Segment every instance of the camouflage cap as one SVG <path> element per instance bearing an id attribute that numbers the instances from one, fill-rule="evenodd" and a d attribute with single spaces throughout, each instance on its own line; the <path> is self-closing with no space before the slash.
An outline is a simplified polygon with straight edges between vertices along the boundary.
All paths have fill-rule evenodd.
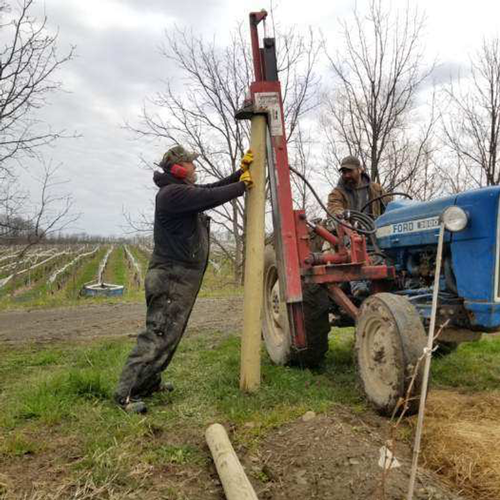
<path id="1" fill-rule="evenodd" d="M 357 168 L 361 168 L 361 164 L 358 158 L 354 156 L 350 155 L 345 157 L 341 160 L 339 170 L 346 169 L 353 170 Z"/>
<path id="2" fill-rule="evenodd" d="M 198 153 L 192 152 L 187 151 L 184 147 L 180 145 L 176 145 L 168 150 L 163 156 L 159 164 L 161 168 L 165 169 L 172 165 L 177 163 L 190 162 L 194 161 L 199 155 Z"/>

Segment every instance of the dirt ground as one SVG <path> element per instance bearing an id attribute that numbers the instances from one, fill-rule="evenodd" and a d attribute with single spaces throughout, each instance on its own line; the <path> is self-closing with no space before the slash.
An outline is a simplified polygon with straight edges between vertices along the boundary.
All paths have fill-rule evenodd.
<path id="1" fill-rule="evenodd" d="M 118 303 L 116 304 L 96 304 L 41 310 L 37 309 L 7 312 L 0 312 L 0 344 L 9 345 L 31 341 L 42 342 L 48 342 L 68 340 L 89 339 L 111 336 L 134 336 L 144 327 L 145 313 L 146 309 L 144 303 Z M 193 310 L 188 326 L 187 335 L 197 332 L 209 331 L 234 332 L 241 328 L 242 322 L 242 314 L 235 314 L 237 310 L 242 310 L 242 297 L 237 297 L 219 299 L 203 298 L 198 299 Z"/>
<path id="2" fill-rule="evenodd" d="M 400 500 L 406 498 L 411 451 L 406 445 L 398 444 L 396 456 L 403 466 L 392 470 L 384 483 L 379 463 L 380 449 L 389 435 L 389 422 L 371 413 L 359 416 L 347 408 L 336 406 L 327 413 L 299 419 L 270 433 L 257 450 L 236 449 L 260 499 L 273 500 L 287 500 L 292 498 L 338 500 Z M 71 308 L 7 312 L 0 313 L 0 347 L 33 341 L 42 343 L 67 340 L 90 339 L 108 336 L 133 336 L 143 327 L 145 308 L 143 304 L 110 304 L 104 305 L 87 305 Z M 242 298 L 198 299 L 188 327 L 187 336 L 208 331 L 234 332 L 241 328 L 241 314 L 234 313 L 242 308 Z M 164 472 L 177 483 L 187 499 L 224 499 L 224 494 L 213 464 L 195 473 L 180 465 L 172 465 L 163 471 L 141 471 L 146 476 L 161 478 Z M 419 475 L 415 498 L 421 500 L 456 500 L 463 498 L 452 492 L 430 473 L 423 471 Z M 193 444 L 208 451 L 201 435 L 190 436 Z M 166 498 L 160 494 L 161 485 L 154 485 L 147 498 Z"/>
<path id="3" fill-rule="evenodd" d="M 398 443 L 395 455 L 401 467 L 392 469 L 383 480 L 383 469 L 379 466 L 380 449 L 390 435 L 389 420 L 371 414 L 362 416 L 355 415 L 348 409 L 337 406 L 326 414 L 318 415 L 309 420 L 302 418 L 283 427 L 273 433 L 262 443 L 257 454 L 244 457 L 245 468 L 255 477 L 266 478 L 266 482 L 255 487 L 261 499 L 272 500 L 286 500 L 294 498 L 340 500 L 401 500 L 406 499 L 411 461 L 411 450 L 405 445 Z M 443 500 L 456 500 L 465 498 L 451 491 L 431 473 L 420 470 L 417 478 L 414 499 Z"/>

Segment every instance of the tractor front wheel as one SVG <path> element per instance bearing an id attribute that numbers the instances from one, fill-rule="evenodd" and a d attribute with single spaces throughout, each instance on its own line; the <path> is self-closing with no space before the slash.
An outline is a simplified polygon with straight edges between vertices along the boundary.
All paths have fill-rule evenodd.
<path id="1" fill-rule="evenodd" d="M 379 413 L 388 416 L 395 412 L 400 414 L 405 408 L 405 414 L 410 415 L 416 413 L 418 409 L 423 376 L 423 361 L 419 363 L 419 359 L 422 355 L 426 344 L 425 331 L 416 308 L 404 297 L 388 293 L 380 293 L 370 297 L 363 302 L 357 320 L 355 349 L 359 379 L 367 399 Z"/>

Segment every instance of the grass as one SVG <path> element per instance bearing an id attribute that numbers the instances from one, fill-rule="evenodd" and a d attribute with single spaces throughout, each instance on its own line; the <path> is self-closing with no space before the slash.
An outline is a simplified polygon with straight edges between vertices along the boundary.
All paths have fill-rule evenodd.
<path id="1" fill-rule="evenodd" d="M 202 474 L 210 458 L 203 441 L 203 430 L 215 420 L 225 424 L 232 430 L 231 439 L 236 447 L 254 448 L 269 431 L 295 419 L 307 411 L 326 412 L 336 404 L 348 405 L 355 412 L 367 411 L 362 395 L 357 387 L 352 352 L 353 330 L 337 330 L 331 334 L 330 347 L 324 367 L 315 371 L 275 366 L 263 355 L 261 389 L 253 394 L 242 394 L 239 389 L 239 339 L 234 336 L 217 339 L 220 334 L 216 332 L 209 336 L 185 338 L 168 370 L 168 378 L 176 382 L 174 393 L 152 397 L 148 417 L 127 415 L 113 405 L 112 395 L 117 379 L 132 343 L 124 340 L 99 341 L 89 345 L 71 344 L 43 347 L 33 345 L 6 351 L 0 361 L 0 470 L 7 471 L 20 466 L 28 456 L 32 464 L 50 458 L 56 468 L 64 465 L 64 481 L 76 488 L 84 481 L 96 488 L 112 487 L 118 497 L 133 488 L 144 488 L 136 470 L 151 470 L 163 477 L 162 485 L 176 492 L 175 484 L 169 482 L 168 467 L 178 467 Z M 500 379 L 500 339 L 496 338 L 462 346 L 450 355 L 433 361 L 433 385 L 469 391 L 498 391 Z"/>
<path id="2" fill-rule="evenodd" d="M 85 261 L 78 271 L 61 291 L 61 295 L 68 299 L 77 299 L 83 286 L 88 283 L 95 282 L 97 279 L 98 268 L 108 249 L 105 245 L 89 260 Z"/>
<path id="3" fill-rule="evenodd" d="M 128 283 L 128 276 L 125 253 L 122 245 L 115 247 L 108 260 L 104 274 L 104 282 L 126 286 Z"/>
<path id="4" fill-rule="evenodd" d="M 148 254 L 142 249 L 137 246 L 135 246 L 129 245 L 129 249 L 132 254 L 136 259 L 140 265 L 141 266 L 142 274 L 144 275 L 147 270 L 148 265 L 149 261 L 150 255 Z"/>
<path id="5" fill-rule="evenodd" d="M 60 290 L 56 288 L 51 288 L 45 283 L 51 272 L 40 270 L 43 279 L 40 284 L 22 294 L 13 297 L 9 294 L 4 294 L 0 300 L 0 310 L 20 308 L 34 308 L 55 307 L 76 304 L 79 298 L 79 293 L 83 284 L 95 280 L 99 263 L 102 259 L 106 250 L 102 248 L 91 259 L 86 259 L 77 265 Z M 56 268 L 60 267 L 75 256 L 70 256 L 58 262 Z"/>
<path id="6" fill-rule="evenodd" d="M 52 272 L 70 260 L 72 256 L 67 254 L 56 257 L 45 264 L 27 272 L 19 275 L 0 290 L 0 300 L 9 302 L 20 303 L 26 303 L 38 300 L 46 291 L 46 281 Z M 17 270 L 22 271 L 22 268 Z"/>
<path id="7" fill-rule="evenodd" d="M 153 397 L 150 403 L 151 411 L 147 417 L 127 415 L 113 405 L 111 398 L 116 381 L 131 346 L 129 341 L 103 341 L 90 345 L 65 345 L 42 348 L 34 346 L 7 351 L 0 361 L 0 404 L 3 410 L 0 415 L 0 469 L 5 470 L 28 457 L 33 460 L 49 457 L 57 464 L 67 453 L 78 458 L 66 471 L 68 481 L 75 485 L 81 477 L 90 477 L 95 485 L 102 485 L 112 480 L 115 489 L 132 487 L 134 483 L 132 471 L 139 466 L 162 467 L 166 465 L 202 468 L 210 461 L 203 440 L 203 431 L 210 422 L 218 421 L 232 425 L 234 446 L 255 446 L 268 431 L 298 417 L 308 410 L 325 411 L 338 401 L 363 409 L 362 396 L 355 387 L 349 338 L 332 338 L 332 349 L 323 370 L 314 372 L 273 366 L 265 355 L 262 367 L 262 388 L 253 395 L 242 394 L 239 389 L 239 340 L 234 337 L 213 341 L 219 335 L 216 331 L 211 338 L 186 339 L 181 345 L 168 373 L 177 386 L 173 394 Z"/>
<path id="8" fill-rule="evenodd" d="M 0 404 L 3 409 L 0 419 L 0 466 L 25 457 L 59 456 L 56 443 L 66 442 L 66 451 L 79 457 L 67 472 L 69 481 L 77 482 L 83 475 L 95 485 L 107 484 L 112 478 L 114 489 L 137 487 L 132 471 L 140 465 L 144 467 L 163 467 L 167 464 L 203 468 L 209 459 L 203 444 L 203 431 L 210 422 L 219 421 L 230 425 L 235 446 L 254 447 L 272 429 L 278 427 L 308 411 L 325 412 L 335 404 L 349 405 L 355 412 L 363 412 L 366 408 L 356 383 L 352 355 L 353 332 L 336 330 L 330 338 L 331 347 L 323 368 L 316 371 L 272 366 L 266 355 L 262 356 L 262 387 L 256 394 L 242 394 L 239 390 L 239 341 L 235 336 L 216 342 L 217 332 L 212 336 L 184 340 L 169 370 L 169 377 L 176 382 L 176 391 L 170 395 L 153 397 L 151 401 L 151 413 L 147 417 L 126 415 L 111 403 L 112 393 L 121 368 L 131 346 L 129 341 L 101 341 L 89 346 L 67 344 L 45 348 L 31 347 L 8 351 L 0 361 Z M 433 361 L 433 384 L 442 387 L 459 387 L 463 390 L 478 391 L 497 391 L 500 378 L 500 338 L 462 346 L 450 356 Z"/>
<path id="9" fill-rule="evenodd" d="M 461 344 L 456 351 L 449 355 L 433 361 L 432 375 L 434 384 L 442 387 L 459 388 L 464 391 L 490 391 L 499 390 L 500 386 L 500 337 L 491 337 L 485 334 L 483 339 L 479 341 Z"/>

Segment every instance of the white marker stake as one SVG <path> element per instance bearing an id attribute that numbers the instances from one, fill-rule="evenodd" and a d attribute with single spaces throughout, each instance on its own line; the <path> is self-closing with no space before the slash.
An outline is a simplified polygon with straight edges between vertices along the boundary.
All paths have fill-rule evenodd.
<path id="1" fill-rule="evenodd" d="M 434 284 L 431 317 L 430 321 L 427 345 L 425 349 L 425 360 L 423 380 L 420 398 L 418 418 L 413 453 L 413 458 L 407 500 L 412 500 L 414 491 L 415 485 L 423 424 L 428 384 L 432 355 L 435 327 L 438 300 L 439 286 L 445 229 L 444 224 L 441 220 L 439 235 L 436 260 Z"/>

